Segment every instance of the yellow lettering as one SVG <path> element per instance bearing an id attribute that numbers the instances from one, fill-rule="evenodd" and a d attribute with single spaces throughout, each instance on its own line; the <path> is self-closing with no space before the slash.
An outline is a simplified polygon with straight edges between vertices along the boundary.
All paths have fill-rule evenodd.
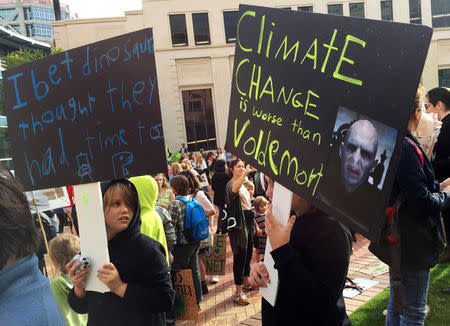
<path id="1" fill-rule="evenodd" d="M 241 44 L 240 39 L 240 25 L 244 17 L 249 16 L 255 17 L 255 11 L 247 11 L 243 13 L 238 22 L 237 27 L 237 41 L 239 46 L 242 51 L 247 52 L 252 52 L 252 49 L 250 48 L 246 48 Z"/>
<path id="2" fill-rule="evenodd" d="M 241 60 L 236 68 L 235 78 L 236 88 L 238 91 L 242 96 L 246 96 L 247 93 L 242 92 L 240 88 L 239 89 L 238 80 L 238 76 L 239 70 L 242 64 L 243 64 L 250 61 L 249 60 L 248 58 Z"/>
<path id="3" fill-rule="evenodd" d="M 275 57 L 276 59 L 281 49 L 284 47 L 283 56 L 283 60 L 285 61 L 289 55 L 290 55 L 291 51 L 295 50 L 294 55 L 292 62 L 295 62 L 297 58 L 298 51 L 299 45 L 299 41 L 298 41 L 290 48 L 288 52 L 287 51 L 287 36 L 285 36 L 285 37 L 277 52 L 276 53 Z"/>
<path id="4" fill-rule="evenodd" d="M 354 61 L 346 57 L 345 56 L 345 55 L 349 42 L 353 42 L 359 44 L 364 48 L 365 48 L 366 42 L 362 40 L 351 35 L 347 35 L 343 49 L 340 58 L 336 67 L 336 69 L 333 74 L 333 77 L 359 86 L 362 86 L 362 81 L 357 79 L 346 76 L 339 73 L 340 68 L 343 61 L 347 62 L 352 65 L 354 64 Z"/>

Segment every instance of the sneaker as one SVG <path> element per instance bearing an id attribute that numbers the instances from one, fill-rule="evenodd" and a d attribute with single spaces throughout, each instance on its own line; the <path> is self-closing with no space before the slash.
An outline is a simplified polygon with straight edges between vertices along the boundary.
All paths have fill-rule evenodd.
<path id="1" fill-rule="evenodd" d="M 426 308 L 426 312 L 425 319 L 426 320 L 429 315 L 431 310 L 428 304 L 427 304 L 425 308 Z"/>
<path id="2" fill-rule="evenodd" d="M 211 283 L 212 283 L 214 284 L 219 282 L 219 275 L 213 275 L 211 279 Z"/>
<path id="3" fill-rule="evenodd" d="M 242 292 L 239 294 L 234 294 L 233 296 L 233 300 L 238 304 L 244 306 L 249 304 L 249 301 L 245 294 Z"/>

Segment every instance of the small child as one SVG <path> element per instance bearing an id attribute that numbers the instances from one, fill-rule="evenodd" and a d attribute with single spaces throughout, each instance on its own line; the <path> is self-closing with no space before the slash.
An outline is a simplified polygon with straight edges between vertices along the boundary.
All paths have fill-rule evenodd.
<path id="1" fill-rule="evenodd" d="M 253 183 L 251 181 L 247 180 L 243 182 L 243 186 L 246 188 L 250 195 L 250 199 L 252 203 L 252 207 L 253 205 L 254 197 L 254 193 L 255 187 Z"/>
<path id="2" fill-rule="evenodd" d="M 69 305 L 78 313 L 88 313 L 88 325 L 104 326 L 119 325 L 150 325 L 166 326 L 166 313 L 172 309 L 174 298 L 174 292 L 171 282 L 163 245 L 140 232 L 141 223 L 140 208 L 138 193 L 133 183 L 125 179 L 119 179 L 108 182 L 102 182 L 103 207 L 110 262 L 106 263 L 96 271 L 87 269 L 77 274 L 75 272 L 79 265 L 72 260 L 65 266 L 74 285 L 68 296 Z M 86 277 L 89 272 L 93 273 L 92 277 L 96 277 L 108 287 L 110 291 L 103 293 L 86 290 Z"/>
<path id="3" fill-rule="evenodd" d="M 50 257 L 53 264 L 60 275 L 51 281 L 50 286 L 64 318 L 67 326 L 83 326 L 87 324 L 88 314 L 78 314 L 69 306 L 68 299 L 68 295 L 73 286 L 73 284 L 69 278 L 66 266 L 76 254 L 80 252 L 80 243 L 79 238 L 69 233 L 61 233 L 50 241 L 49 246 Z"/>
<path id="4" fill-rule="evenodd" d="M 265 230 L 265 219 L 268 206 L 269 202 L 266 198 L 262 196 L 257 196 L 254 201 L 255 219 L 258 226 L 261 231 L 257 236 L 257 243 L 255 247 L 258 252 L 258 260 L 261 261 L 264 257 L 265 249 L 267 240 L 267 236 Z"/>

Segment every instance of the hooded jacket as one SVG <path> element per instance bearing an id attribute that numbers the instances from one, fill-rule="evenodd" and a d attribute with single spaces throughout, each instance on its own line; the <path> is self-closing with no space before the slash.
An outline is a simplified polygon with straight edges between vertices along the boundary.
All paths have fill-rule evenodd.
<path id="1" fill-rule="evenodd" d="M 158 187 L 156 181 L 150 176 L 140 176 L 136 177 L 133 177 L 129 179 L 137 189 L 141 211 L 141 218 L 142 224 L 140 229 L 142 233 L 160 242 L 164 247 L 166 254 L 166 260 L 169 261 L 169 258 L 167 244 L 164 228 L 161 218 L 155 210 L 155 206 L 158 194 Z"/>
<path id="2" fill-rule="evenodd" d="M 57 302 L 65 320 L 67 326 L 83 326 L 87 324 L 87 320 L 88 318 L 87 314 L 79 314 L 73 311 L 70 307 L 68 303 L 68 295 L 73 286 L 72 282 L 70 280 L 67 275 L 60 275 L 51 281 L 50 286 Z"/>
<path id="3" fill-rule="evenodd" d="M 127 228 L 108 241 L 108 246 L 111 263 L 116 267 L 122 281 L 128 284 L 123 299 L 112 292 L 100 293 L 86 290 L 85 298 L 76 298 L 73 288 L 69 293 L 68 300 L 72 309 L 78 313 L 88 313 L 88 325 L 112 326 L 117 325 L 165 325 L 165 312 L 171 311 L 174 301 L 174 292 L 169 274 L 168 266 L 164 256 L 165 251 L 162 245 L 157 241 L 148 237 L 140 232 L 141 225 L 140 210 L 137 191 L 133 184 L 124 178 L 108 182 L 103 182 L 101 186 L 103 195 L 112 184 L 119 182 L 123 183 L 132 188 L 135 194 L 137 205 L 133 209 L 134 215 Z"/>

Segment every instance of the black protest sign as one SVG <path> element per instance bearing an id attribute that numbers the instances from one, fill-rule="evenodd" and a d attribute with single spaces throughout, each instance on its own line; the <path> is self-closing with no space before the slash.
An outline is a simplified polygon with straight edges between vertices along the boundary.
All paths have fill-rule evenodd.
<path id="1" fill-rule="evenodd" d="M 4 73 L 4 86 L 10 139 L 15 172 L 27 190 L 47 188 L 64 185 L 73 185 L 163 171 L 166 167 L 163 133 L 160 110 L 152 30 L 145 29 L 81 47 L 8 70 Z"/>
<path id="2" fill-rule="evenodd" d="M 238 22 L 235 58 L 226 145 L 226 149 L 294 192 L 311 201 L 318 207 L 340 218 L 354 229 L 370 239 L 378 232 L 393 183 L 402 144 L 433 29 L 422 26 L 250 6 L 240 6 Z"/>
<path id="3" fill-rule="evenodd" d="M 211 248 L 209 253 L 198 256 L 201 258 L 203 263 L 205 266 L 205 275 L 225 275 L 226 255 L 226 236 L 222 234 L 214 234 L 214 246 Z"/>

